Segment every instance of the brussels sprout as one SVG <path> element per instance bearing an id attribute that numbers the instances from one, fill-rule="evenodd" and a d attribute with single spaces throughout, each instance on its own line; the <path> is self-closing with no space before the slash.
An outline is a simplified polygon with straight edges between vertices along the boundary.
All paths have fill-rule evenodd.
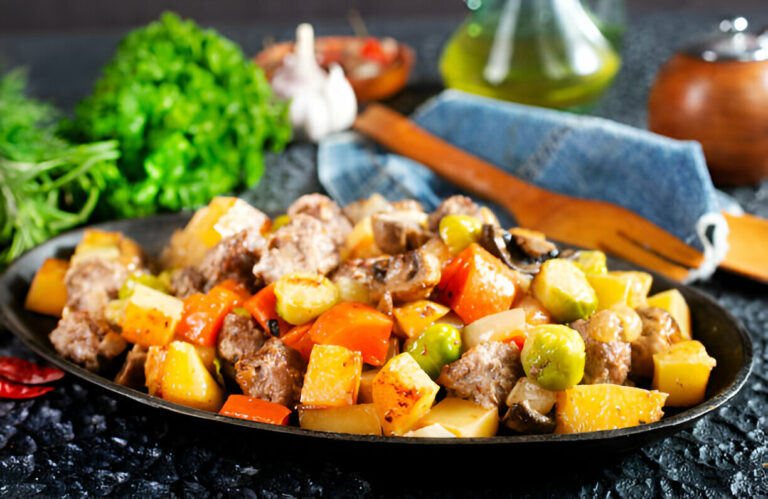
<path id="1" fill-rule="evenodd" d="M 540 272 L 534 279 L 531 286 L 533 296 L 541 302 L 555 320 L 562 323 L 569 322 L 588 317 L 594 312 L 598 304 L 597 296 L 583 272 L 573 262 L 559 258 L 549 260 L 543 263 Z"/>
<path id="2" fill-rule="evenodd" d="M 589 273 L 596 274 L 605 274 L 609 271 L 607 270 L 606 255 L 602 251 L 592 250 L 584 250 L 579 252 L 574 262 L 585 274 Z"/>
<path id="3" fill-rule="evenodd" d="M 585 363 L 585 343 L 578 332 L 564 325 L 542 325 L 533 329 L 525 343 L 521 355 L 522 364 L 527 376 L 538 383 L 544 388 L 555 391 L 564 390 L 577 384 L 583 378 Z"/>
<path id="4" fill-rule="evenodd" d="M 434 324 L 424 330 L 422 334 L 406 342 L 404 350 L 414 358 L 419 365 L 432 379 L 436 379 L 440 374 L 443 366 L 460 358 L 462 341 L 460 331 L 456 327 L 446 324 Z"/>
<path id="5" fill-rule="evenodd" d="M 472 243 L 478 241 L 482 232 L 482 225 L 480 221 L 472 216 L 456 214 L 452 214 L 442 218 L 439 224 L 439 233 L 441 238 L 450 250 L 452 255 L 456 255 Z"/>

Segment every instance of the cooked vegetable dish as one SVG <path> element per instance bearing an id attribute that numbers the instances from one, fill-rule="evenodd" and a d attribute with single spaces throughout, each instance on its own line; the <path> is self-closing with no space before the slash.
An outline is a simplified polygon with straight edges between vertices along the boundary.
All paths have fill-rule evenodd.
<path id="1" fill-rule="evenodd" d="M 323 431 L 415 437 L 489 437 L 499 434 L 577 433 L 621 428 L 659 421 L 665 406 L 682 407 L 702 403 L 714 360 L 692 336 L 688 306 L 677 289 L 648 296 L 653 277 L 645 272 L 609 272 L 603 252 L 560 250 L 542 234 L 521 228 L 502 229 L 491 211 L 460 195 L 449 198 L 429 214 L 414 200 L 390 202 L 377 195 L 341 208 L 324 195 L 310 194 L 297 199 L 282 216 L 273 219 L 239 199 L 220 197 L 196 213 L 184 229 L 175 232 L 157 261 L 150 260 L 136 243 L 121 234 L 87 230 L 69 262 L 49 259 L 34 277 L 26 301 L 27 309 L 61 317 L 49 340 L 63 357 L 123 384 L 182 405 L 243 419 Z"/>

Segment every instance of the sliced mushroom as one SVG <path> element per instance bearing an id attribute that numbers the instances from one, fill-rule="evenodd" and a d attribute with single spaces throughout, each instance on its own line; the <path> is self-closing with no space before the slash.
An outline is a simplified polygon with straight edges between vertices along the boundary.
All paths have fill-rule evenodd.
<path id="1" fill-rule="evenodd" d="M 479 243 L 492 254 L 501 260 L 509 267 L 520 272 L 531 275 L 537 274 L 542 262 L 549 258 L 557 257 L 558 253 L 557 247 L 551 242 L 545 239 L 542 234 L 517 228 L 508 231 L 491 224 L 483 225 Z"/>
<path id="2" fill-rule="evenodd" d="M 372 284 L 372 295 L 381 297 L 387 292 L 391 292 L 394 302 L 414 301 L 428 297 L 435 285 L 439 283 L 441 275 L 441 267 L 439 259 L 431 253 L 418 249 L 387 258 L 377 259 L 372 266 L 373 279 Z"/>
<path id="3" fill-rule="evenodd" d="M 386 254 L 395 254 L 419 248 L 431 237 L 431 233 L 425 229 L 426 214 L 418 211 L 394 211 L 390 212 L 372 214 L 371 221 L 374 240 L 378 248 Z"/>
<path id="4" fill-rule="evenodd" d="M 552 433 L 557 425 L 554 419 L 542 414 L 530 407 L 529 401 L 525 400 L 511 405 L 503 418 L 503 423 L 509 428 L 517 432 L 525 434 L 541 434 Z"/>

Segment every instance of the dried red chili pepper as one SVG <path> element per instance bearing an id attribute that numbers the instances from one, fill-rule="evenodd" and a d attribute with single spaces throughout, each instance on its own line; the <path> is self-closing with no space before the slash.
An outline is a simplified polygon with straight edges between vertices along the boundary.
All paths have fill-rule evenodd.
<path id="1" fill-rule="evenodd" d="M 9 357 L 0 357 L 0 377 L 13 382 L 28 384 L 40 384 L 52 382 L 60 379 L 65 375 L 64 371 L 56 368 L 40 366 L 24 359 Z"/>
<path id="2" fill-rule="evenodd" d="M 53 387 L 47 386 L 27 386 L 0 379 L 0 399 L 4 398 L 9 399 L 21 399 L 34 398 L 53 390 Z"/>

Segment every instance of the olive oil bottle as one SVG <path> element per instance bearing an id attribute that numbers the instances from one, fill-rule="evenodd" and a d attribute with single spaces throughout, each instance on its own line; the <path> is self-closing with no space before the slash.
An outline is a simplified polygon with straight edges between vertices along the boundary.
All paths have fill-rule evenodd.
<path id="1" fill-rule="evenodd" d="M 439 63 L 446 86 L 485 96 L 527 104 L 582 112 L 587 111 L 610 84 L 620 67 L 620 56 L 601 32 L 578 0 L 475 0 L 467 5 L 477 8 L 453 35 L 445 47 Z"/>

